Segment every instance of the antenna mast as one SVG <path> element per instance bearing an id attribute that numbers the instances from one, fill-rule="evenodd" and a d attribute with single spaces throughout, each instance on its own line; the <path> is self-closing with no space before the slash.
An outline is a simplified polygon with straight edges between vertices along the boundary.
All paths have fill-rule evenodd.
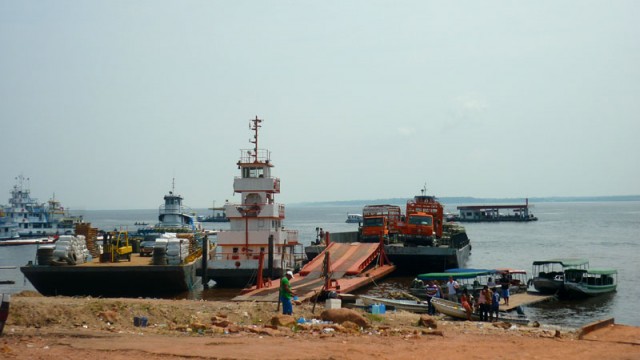
<path id="1" fill-rule="evenodd" d="M 250 129 L 254 131 L 254 135 L 253 140 L 250 140 L 251 143 L 255 144 L 253 156 L 254 156 L 254 162 L 258 162 L 258 130 L 261 126 L 260 124 L 263 120 L 258 118 L 257 114 L 255 118 L 256 119 L 249 120 L 251 121 L 250 125 Z"/>

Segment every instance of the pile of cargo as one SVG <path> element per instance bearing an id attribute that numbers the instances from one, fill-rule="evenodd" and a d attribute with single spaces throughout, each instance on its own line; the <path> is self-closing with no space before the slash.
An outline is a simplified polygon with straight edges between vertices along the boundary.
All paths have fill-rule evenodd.
<path id="1" fill-rule="evenodd" d="M 156 239 L 153 254 L 153 265 L 178 265 L 184 262 L 189 254 L 189 240 L 187 239 L 178 238 L 176 233 L 165 233 L 161 235 L 161 237 Z"/>
<path id="2" fill-rule="evenodd" d="M 54 245 L 43 245 L 38 248 L 37 253 L 37 260 L 39 265 L 64 265 L 62 264 L 72 265 L 81 264 L 91 260 L 91 255 L 86 245 L 85 237 L 81 235 L 77 236 L 67 235 L 63 235 L 56 241 Z"/>

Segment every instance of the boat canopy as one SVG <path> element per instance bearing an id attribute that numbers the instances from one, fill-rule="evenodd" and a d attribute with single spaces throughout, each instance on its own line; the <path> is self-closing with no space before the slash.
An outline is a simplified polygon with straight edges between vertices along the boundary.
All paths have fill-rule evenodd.
<path id="1" fill-rule="evenodd" d="M 556 259 L 547 260 L 539 261 L 534 261 L 532 266 L 536 266 L 550 264 L 559 264 L 565 267 L 573 267 L 587 265 L 590 263 L 587 259 L 573 258 L 558 258 Z"/>
<path id="2" fill-rule="evenodd" d="M 490 273 L 484 272 L 479 272 L 469 271 L 467 272 L 459 272 L 429 273 L 421 274 L 417 275 L 417 279 L 425 281 L 426 280 L 448 280 L 450 276 L 454 279 L 471 279 L 476 277 L 486 275 Z"/>
<path id="3" fill-rule="evenodd" d="M 499 272 L 494 269 L 484 269 L 464 268 L 451 268 L 453 269 L 449 269 L 445 270 L 445 273 L 466 273 L 471 272 L 482 273 L 482 275 L 493 274 Z"/>
<path id="4" fill-rule="evenodd" d="M 502 268 L 498 268 L 496 269 L 495 269 L 497 273 L 502 274 L 526 274 L 528 273 L 524 270 L 520 269 Z"/>
<path id="5" fill-rule="evenodd" d="M 612 275 L 617 274 L 617 270 L 616 269 L 604 268 L 597 268 L 593 269 L 590 269 L 585 272 L 589 274 L 606 275 Z"/>

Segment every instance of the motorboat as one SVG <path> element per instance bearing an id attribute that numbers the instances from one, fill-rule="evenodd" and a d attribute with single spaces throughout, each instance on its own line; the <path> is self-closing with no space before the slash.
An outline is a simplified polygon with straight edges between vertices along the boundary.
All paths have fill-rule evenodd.
<path id="1" fill-rule="evenodd" d="M 613 269 L 597 268 L 590 269 L 565 269 L 563 289 L 559 294 L 560 297 L 574 299 L 591 297 L 613 292 L 615 292 L 617 287 L 617 270 Z"/>
<path id="2" fill-rule="evenodd" d="M 581 269 L 586 270 L 589 266 L 589 262 L 587 259 L 575 258 L 558 258 L 554 259 L 537 261 L 533 261 L 533 277 L 532 282 L 535 289 L 542 294 L 555 294 L 562 290 L 564 282 L 564 274 L 567 269 Z"/>
<path id="3" fill-rule="evenodd" d="M 345 222 L 348 223 L 362 223 L 363 221 L 363 215 L 361 214 L 347 214 L 347 218 Z"/>

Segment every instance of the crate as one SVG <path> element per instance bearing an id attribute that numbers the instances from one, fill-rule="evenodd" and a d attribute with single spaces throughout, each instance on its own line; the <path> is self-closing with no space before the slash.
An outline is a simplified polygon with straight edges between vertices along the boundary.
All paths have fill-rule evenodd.
<path id="1" fill-rule="evenodd" d="M 325 303 L 325 308 L 328 309 L 339 309 L 342 307 L 341 304 L 341 299 L 327 299 Z"/>

